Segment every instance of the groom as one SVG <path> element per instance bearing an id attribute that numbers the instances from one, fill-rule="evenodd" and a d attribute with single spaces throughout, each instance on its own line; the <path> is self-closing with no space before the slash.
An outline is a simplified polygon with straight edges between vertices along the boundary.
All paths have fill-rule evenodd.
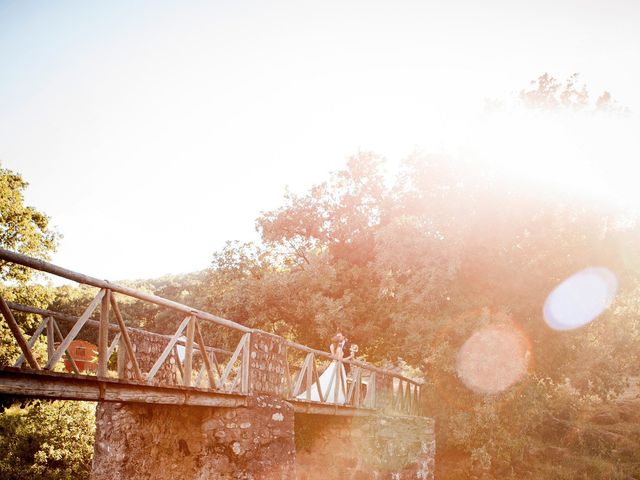
<path id="1" fill-rule="evenodd" d="M 346 336 L 345 337 L 340 331 L 338 334 L 341 338 L 339 345 L 343 352 L 343 357 L 345 359 L 351 355 L 350 350 L 351 344 Z M 344 367 L 347 375 L 351 374 L 350 373 L 350 364 L 344 363 Z"/>

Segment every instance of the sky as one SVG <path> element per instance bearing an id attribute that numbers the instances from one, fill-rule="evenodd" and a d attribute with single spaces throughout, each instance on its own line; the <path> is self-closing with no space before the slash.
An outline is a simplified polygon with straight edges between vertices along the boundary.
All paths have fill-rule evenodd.
<path id="1" fill-rule="evenodd" d="M 205 269 L 226 240 L 258 240 L 253 221 L 263 212 L 283 205 L 285 188 L 300 194 L 344 165 L 345 158 L 362 150 L 372 150 L 395 162 L 416 150 L 448 154 L 466 142 L 486 138 L 478 122 L 487 98 L 511 97 L 545 71 L 562 80 L 577 71 L 594 95 L 606 89 L 633 112 L 640 111 L 640 2 L 630 1 L 400 1 L 144 2 L 0 1 L 0 160 L 2 166 L 21 173 L 29 183 L 26 202 L 47 214 L 63 237 L 52 262 L 96 277 L 116 280 L 154 277 Z"/>

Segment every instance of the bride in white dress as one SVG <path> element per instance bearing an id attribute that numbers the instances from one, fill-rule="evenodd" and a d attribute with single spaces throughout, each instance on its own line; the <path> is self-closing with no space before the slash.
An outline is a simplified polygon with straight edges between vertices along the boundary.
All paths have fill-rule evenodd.
<path id="1" fill-rule="evenodd" d="M 345 404 L 347 388 L 346 378 L 347 378 L 345 369 L 343 363 L 339 360 L 350 360 L 352 356 L 344 358 L 344 353 L 341 345 L 344 339 L 343 334 L 338 334 L 331 339 L 330 349 L 331 354 L 334 359 L 320 376 L 316 384 L 311 385 L 310 401 L 320 401 L 317 385 L 319 385 L 324 399 L 324 403 L 329 403 L 342 405 Z M 301 400 L 307 400 L 307 390 L 295 397 Z"/>

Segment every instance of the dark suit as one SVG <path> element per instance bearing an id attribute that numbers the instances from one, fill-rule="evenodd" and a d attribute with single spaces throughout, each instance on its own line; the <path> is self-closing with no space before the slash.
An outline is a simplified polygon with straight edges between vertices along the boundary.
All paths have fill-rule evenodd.
<path id="1" fill-rule="evenodd" d="M 342 347 L 343 353 L 343 357 L 345 358 L 350 356 L 351 355 L 350 350 L 351 344 L 348 339 L 345 339 L 345 341 Z M 347 376 L 350 372 L 350 364 L 346 363 L 343 363 L 344 367 L 347 374 Z"/>

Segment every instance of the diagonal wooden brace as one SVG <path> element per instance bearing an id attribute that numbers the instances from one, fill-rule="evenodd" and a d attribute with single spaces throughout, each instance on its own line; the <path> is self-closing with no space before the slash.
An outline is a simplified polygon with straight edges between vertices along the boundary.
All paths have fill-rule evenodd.
<path id="1" fill-rule="evenodd" d="M 316 364 L 315 359 L 312 365 L 313 371 L 313 376 L 314 380 L 313 380 L 317 390 L 320 402 L 325 402 L 324 398 L 320 383 L 319 377 Z"/>
<path id="2" fill-rule="evenodd" d="M 116 348 L 119 344 L 121 337 L 121 333 L 117 333 L 108 349 L 106 354 L 107 360 L 110 358 Z"/>
<path id="3" fill-rule="evenodd" d="M 149 372 L 146 381 L 150 384 L 164 362 L 170 354 L 177 342 L 179 338 L 190 321 L 191 316 L 187 316 L 182 322 L 164 350 Z"/>
<path id="4" fill-rule="evenodd" d="M 185 350 L 184 366 L 183 381 L 184 386 L 190 387 L 192 382 L 193 350 L 195 333 L 195 329 L 196 317 L 191 315 L 187 328 L 187 332 L 186 336 L 187 338 Z"/>
<path id="5" fill-rule="evenodd" d="M 68 351 L 65 351 L 65 354 L 71 365 L 72 369 L 76 374 L 80 374 L 80 371 L 75 361 Z M 53 323 L 55 334 L 61 343 L 64 339 L 64 338 L 57 324 L 55 318 L 49 317 L 53 319 Z M 53 354 L 52 355 L 47 358 L 51 358 Z"/>
<path id="6" fill-rule="evenodd" d="M 49 322 L 49 317 L 45 317 L 42 321 L 37 328 L 31 337 L 27 344 L 29 348 L 33 348 L 38 338 L 47 326 Z M 15 361 L 14 367 L 21 367 L 21 366 L 26 358 L 23 352 L 20 356 L 16 362 Z"/>
<path id="7" fill-rule="evenodd" d="M 311 352 L 307 354 L 302 367 L 296 379 L 292 394 L 292 397 L 297 397 L 300 393 L 303 382 L 306 377 L 306 372 L 308 368 L 310 368 L 311 363 L 313 360 L 313 353 Z"/>
<path id="8" fill-rule="evenodd" d="M 97 306 L 102 300 L 106 291 L 105 289 L 101 289 L 82 315 L 77 321 L 72 328 L 53 355 L 46 364 L 45 369 L 51 370 L 58 362 L 71 343 L 85 324 Z"/>
<path id="9" fill-rule="evenodd" d="M 208 378 L 209 378 L 209 388 L 221 388 L 217 385 L 206 350 L 206 348 L 202 334 L 200 328 L 199 324 L 196 320 L 195 327 L 195 332 L 196 340 L 198 344 L 203 361 L 203 365 L 205 366 Z M 218 369 L 218 375 L 220 375 L 219 367 L 215 358 L 215 352 L 214 355 L 214 360 Z"/>
<path id="10" fill-rule="evenodd" d="M 2 296 L 0 294 L 0 310 L 10 328 L 13 335 L 31 367 L 37 370 L 40 370 L 40 366 L 33 355 L 11 311 Z"/>
<path id="11" fill-rule="evenodd" d="M 241 352 L 246 346 L 248 349 L 250 334 L 246 332 L 242 337 L 231 358 L 224 369 L 223 374 L 220 380 L 219 385 L 220 389 L 224 389 L 224 385 L 227 380 L 232 368 Z M 232 389 L 234 388 L 232 385 Z"/>

